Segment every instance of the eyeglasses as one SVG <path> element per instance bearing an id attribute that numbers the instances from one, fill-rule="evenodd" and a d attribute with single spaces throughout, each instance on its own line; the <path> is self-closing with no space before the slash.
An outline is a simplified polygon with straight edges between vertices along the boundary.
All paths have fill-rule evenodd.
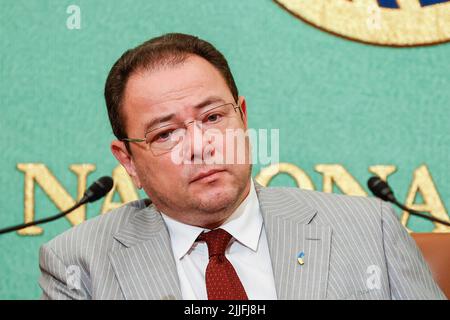
<path id="1" fill-rule="evenodd" d="M 151 129 L 146 132 L 144 138 L 123 138 L 119 141 L 130 142 L 144 142 L 148 145 L 154 156 L 161 155 L 170 151 L 184 139 L 189 125 L 193 123 L 201 125 L 198 127 L 205 131 L 211 129 L 215 129 L 223 131 L 228 128 L 229 128 L 239 109 L 242 117 L 242 112 L 239 105 L 236 105 L 232 103 L 228 103 L 215 107 L 211 108 L 195 117 L 195 119 L 187 122 L 179 122 L 161 125 Z"/>

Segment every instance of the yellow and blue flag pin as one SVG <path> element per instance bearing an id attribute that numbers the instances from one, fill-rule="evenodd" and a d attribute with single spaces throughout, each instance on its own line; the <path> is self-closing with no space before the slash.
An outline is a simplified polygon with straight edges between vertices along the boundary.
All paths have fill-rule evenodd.
<path id="1" fill-rule="evenodd" d="M 305 263 L 303 259 L 305 255 L 303 251 L 299 253 L 297 257 L 297 260 L 300 265 L 304 265 L 304 263 Z"/>

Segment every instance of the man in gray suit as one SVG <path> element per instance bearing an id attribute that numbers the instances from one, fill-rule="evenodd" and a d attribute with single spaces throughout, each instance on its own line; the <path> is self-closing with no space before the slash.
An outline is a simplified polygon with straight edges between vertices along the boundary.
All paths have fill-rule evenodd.
<path id="1" fill-rule="evenodd" d="M 206 132 L 223 133 L 228 130 L 243 132 L 247 129 L 247 111 L 245 98 L 240 96 L 225 58 L 210 43 L 189 35 L 168 34 L 151 40 L 124 53 L 111 69 L 105 88 L 105 98 L 112 127 L 117 139 L 111 143 L 112 153 L 128 172 L 137 188 L 143 188 L 151 200 L 135 201 L 75 227 L 42 246 L 40 253 L 41 285 L 45 299 L 445 299 L 414 242 L 397 220 L 394 212 L 388 204 L 373 198 L 347 196 L 302 190 L 295 188 L 264 188 L 251 179 L 251 166 L 248 137 L 241 149 Z M 244 157 L 246 161 L 216 161 L 229 153 Z"/>

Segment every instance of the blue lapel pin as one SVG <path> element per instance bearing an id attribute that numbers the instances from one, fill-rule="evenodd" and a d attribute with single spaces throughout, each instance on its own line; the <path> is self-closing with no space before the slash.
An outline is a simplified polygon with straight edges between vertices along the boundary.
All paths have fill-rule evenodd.
<path id="1" fill-rule="evenodd" d="M 303 259 L 305 255 L 303 251 L 299 253 L 297 257 L 297 260 L 300 265 L 304 265 L 304 263 L 305 263 Z"/>

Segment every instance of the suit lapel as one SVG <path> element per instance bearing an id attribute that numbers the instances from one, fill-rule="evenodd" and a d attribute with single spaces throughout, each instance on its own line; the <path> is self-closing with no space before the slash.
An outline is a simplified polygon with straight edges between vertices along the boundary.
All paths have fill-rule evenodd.
<path id="1" fill-rule="evenodd" d="M 283 190 L 264 188 L 255 183 L 268 241 L 278 299 L 322 299 L 326 298 L 331 240 L 331 227 L 324 225 L 315 224 L 313 220 L 317 213 L 315 209 Z M 109 257 L 125 299 L 182 299 L 177 271 L 171 247 L 169 234 L 159 213 L 151 205 L 134 213 L 127 225 L 113 237 L 124 246 L 111 252 Z M 304 265 L 300 265 L 297 261 L 297 255 L 304 251 Z"/>
<path id="2" fill-rule="evenodd" d="M 266 231 L 274 275 L 277 294 L 278 299 L 296 300 L 301 299 L 325 299 L 328 279 L 330 249 L 331 243 L 331 227 L 316 224 L 312 221 L 318 212 L 293 195 L 283 190 L 264 188 L 255 183 L 256 188 Z M 304 252 L 304 264 L 300 265 L 297 260 L 299 252 Z"/>
<path id="3" fill-rule="evenodd" d="M 109 257 L 115 273 L 123 293 L 126 299 L 153 299 L 157 300 L 166 299 L 182 299 L 176 267 L 170 243 L 169 235 L 162 218 L 160 214 L 155 210 L 154 206 L 150 206 L 140 210 L 131 218 L 129 223 L 113 237 L 125 247 L 123 247 L 110 253 Z"/>

